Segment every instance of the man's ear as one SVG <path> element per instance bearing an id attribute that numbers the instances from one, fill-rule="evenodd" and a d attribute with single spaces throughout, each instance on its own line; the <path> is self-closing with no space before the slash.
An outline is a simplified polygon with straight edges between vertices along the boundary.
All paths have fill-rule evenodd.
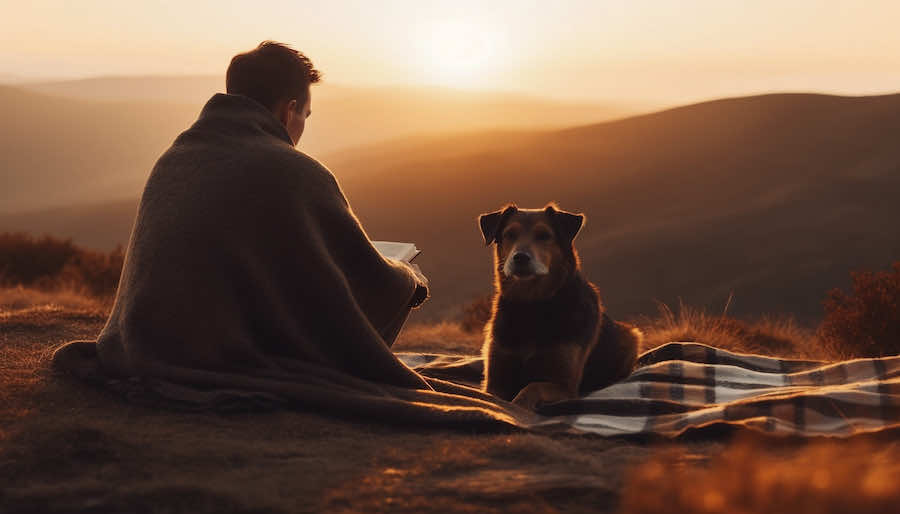
<path id="1" fill-rule="evenodd" d="M 293 99 L 291 100 L 285 101 L 278 104 L 276 108 L 276 114 L 278 118 L 282 123 L 282 124 L 287 125 L 292 115 L 296 115 L 297 100 Z"/>
<path id="2" fill-rule="evenodd" d="M 545 207 L 545 212 L 551 220 L 559 238 L 564 244 L 570 244 L 583 226 L 585 218 L 583 214 L 578 214 L 560 210 L 554 204 L 550 204 Z"/>
<path id="3" fill-rule="evenodd" d="M 497 240 L 497 236 L 502 229 L 509 217 L 518 210 L 516 204 L 510 204 L 503 209 L 498 211 L 483 214 L 479 216 L 479 223 L 484 239 L 486 247 Z"/>

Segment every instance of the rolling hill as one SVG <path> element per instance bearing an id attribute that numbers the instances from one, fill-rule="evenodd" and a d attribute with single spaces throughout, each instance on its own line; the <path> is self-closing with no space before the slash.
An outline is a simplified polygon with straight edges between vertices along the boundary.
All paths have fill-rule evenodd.
<path id="1" fill-rule="evenodd" d="M 158 101 L 140 101 L 88 102 L 44 95 L 16 88 L 0 86 L 0 112 L 5 113 L 0 128 L 0 153 L 3 157 L 0 179 L 4 186 L 0 191 L 0 213 L 78 203 L 91 203 L 138 194 L 153 163 L 179 132 L 191 123 L 198 113 L 195 106 Z"/>
<path id="2" fill-rule="evenodd" d="M 497 151 L 486 150 L 433 162 L 427 157 L 436 150 L 425 145 L 415 155 L 379 156 L 378 168 L 365 175 L 356 173 L 343 182 L 352 204 L 374 237 L 415 240 L 423 250 L 423 268 L 434 277 L 435 304 L 442 304 L 441 291 L 448 291 L 445 308 L 490 288 L 489 252 L 480 247 L 475 217 L 508 201 L 535 207 L 555 199 L 565 208 L 586 212 L 589 220 L 578 241 L 588 276 L 599 285 L 614 315 L 628 316 L 655 311 L 655 299 L 676 305 L 679 298 L 690 304 L 721 310 L 733 292 L 729 313 L 742 316 L 789 312 L 806 321 L 817 319 L 826 289 L 847 283 L 849 269 L 884 267 L 900 256 L 900 234 L 895 225 L 900 216 L 900 149 L 894 139 L 900 127 L 900 95 L 855 98 L 786 94 L 714 101 L 587 127 L 519 136 Z M 355 168 L 349 163 L 336 170 Z"/>
<path id="3" fill-rule="evenodd" d="M 528 129 L 558 128 L 624 117 L 639 111 L 643 106 L 620 103 L 582 103 L 553 101 L 514 93 L 471 91 L 434 87 L 405 87 L 399 86 L 361 87 L 332 84 L 326 80 L 311 87 L 314 116 L 309 119 L 301 146 L 304 150 L 317 155 L 406 137 L 501 128 Z M 224 91 L 224 77 L 212 75 L 193 76 L 101 77 L 75 80 L 26 84 L 27 89 L 37 92 L 77 100 L 108 101 L 141 101 L 186 103 L 200 108 L 213 93 Z"/>
<path id="4" fill-rule="evenodd" d="M 311 87 L 314 115 L 310 120 L 311 141 L 304 141 L 310 151 L 323 152 L 411 135 L 469 131 L 500 127 L 542 129 L 563 127 L 623 117 L 648 108 L 649 104 L 600 102 L 595 103 L 555 101 L 516 93 L 481 91 L 422 86 L 348 86 L 329 82 L 327 78 Z M 22 84 L 27 90 L 77 100 L 110 101 L 158 101 L 184 103 L 200 106 L 214 93 L 224 91 L 224 76 L 212 75 L 192 76 L 116 76 L 60 81 Z M 325 127 L 340 127 L 337 131 Z"/>
<path id="5" fill-rule="evenodd" d="M 894 141 L 900 127 L 900 95 L 853 98 L 802 94 L 780 94 L 712 101 L 621 120 L 561 130 L 488 132 L 441 137 L 411 138 L 323 158 L 340 179 L 354 208 L 373 238 L 415 241 L 423 251 L 419 263 L 432 280 L 433 299 L 421 315 L 433 318 L 454 315 L 462 303 L 491 290 L 490 251 L 482 247 L 475 217 L 511 201 L 530 208 L 555 199 L 564 208 L 587 213 L 588 221 L 577 241 L 588 277 L 600 287 L 612 315 L 624 317 L 655 313 L 657 300 L 676 306 L 678 301 L 719 311 L 729 302 L 729 316 L 752 317 L 767 313 L 790 313 L 811 324 L 821 315 L 821 301 L 827 289 L 848 284 L 848 270 L 885 267 L 900 256 L 900 201 L 900 149 Z M 111 218 L 115 205 L 96 208 L 93 213 L 69 211 L 65 217 L 82 228 L 59 231 L 50 213 L 0 219 L 0 230 L 13 226 L 83 237 Z M 126 237 L 125 222 L 104 244 Z M 119 213 L 133 212 L 134 203 L 118 205 Z"/>
<path id="6" fill-rule="evenodd" d="M 0 151 L 6 160 L 0 178 L 7 186 L 0 194 L 0 213 L 80 203 L 106 202 L 110 199 L 137 195 L 153 163 L 170 142 L 195 119 L 205 101 L 222 87 L 220 77 L 193 77 L 118 77 L 26 85 L 18 88 L 0 86 L 0 110 L 8 115 L 0 126 Z M 303 150 L 318 155 L 400 138 L 496 128 L 527 129 L 566 126 L 624 116 L 625 107 L 561 103 L 518 96 L 421 88 L 353 88 L 324 84 L 313 86 L 314 117 L 310 118 L 302 145 Z"/>

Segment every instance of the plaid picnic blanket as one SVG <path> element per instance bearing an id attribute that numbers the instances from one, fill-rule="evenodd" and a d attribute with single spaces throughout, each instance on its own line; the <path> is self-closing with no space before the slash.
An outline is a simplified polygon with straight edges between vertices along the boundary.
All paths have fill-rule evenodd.
<path id="1" fill-rule="evenodd" d="M 626 380 L 578 399 L 545 406 L 538 412 L 545 418 L 531 428 L 569 426 L 573 431 L 609 436 L 648 434 L 675 437 L 690 429 L 709 427 L 717 424 L 739 426 L 772 434 L 787 435 L 843 437 L 900 426 L 900 356 L 846 361 L 830 364 L 735 353 L 697 343 L 678 342 L 666 344 L 640 356 L 637 369 Z M 483 371 L 482 358 L 410 353 L 397 353 L 401 360 L 424 375 L 477 386 Z"/>

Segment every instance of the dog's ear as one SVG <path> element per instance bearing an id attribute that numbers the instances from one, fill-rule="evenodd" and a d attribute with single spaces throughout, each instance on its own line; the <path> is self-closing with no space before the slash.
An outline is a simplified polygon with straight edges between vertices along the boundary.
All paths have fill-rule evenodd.
<path id="1" fill-rule="evenodd" d="M 508 219 L 518 210 L 516 204 L 510 204 L 503 209 L 498 211 L 483 214 L 479 216 L 479 223 L 484 239 L 486 247 L 493 242 L 497 241 L 497 237 Z"/>
<path id="2" fill-rule="evenodd" d="M 583 226 L 585 218 L 583 214 L 577 214 L 561 210 L 554 204 L 550 204 L 545 207 L 545 211 L 547 215 L 552 221 L 555 230 L 561 241 L 565 244 L 570 244 Z"/>

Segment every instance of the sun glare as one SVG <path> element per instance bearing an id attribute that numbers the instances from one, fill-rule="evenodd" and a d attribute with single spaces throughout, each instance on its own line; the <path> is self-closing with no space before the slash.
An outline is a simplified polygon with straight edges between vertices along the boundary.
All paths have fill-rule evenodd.
<path id="1" fill-rule="evenodd" d="M 503 46 L 505 42 L 503 32 L 496 28 L 465 21 L 458 20 L 437 23 L 424 27 L 418 39 L 425 71 L 429 82 L 446 86 L 466 88 L 484 86 L 488 81 L 488 77 L 493 76 L 501 63 Z"/>

